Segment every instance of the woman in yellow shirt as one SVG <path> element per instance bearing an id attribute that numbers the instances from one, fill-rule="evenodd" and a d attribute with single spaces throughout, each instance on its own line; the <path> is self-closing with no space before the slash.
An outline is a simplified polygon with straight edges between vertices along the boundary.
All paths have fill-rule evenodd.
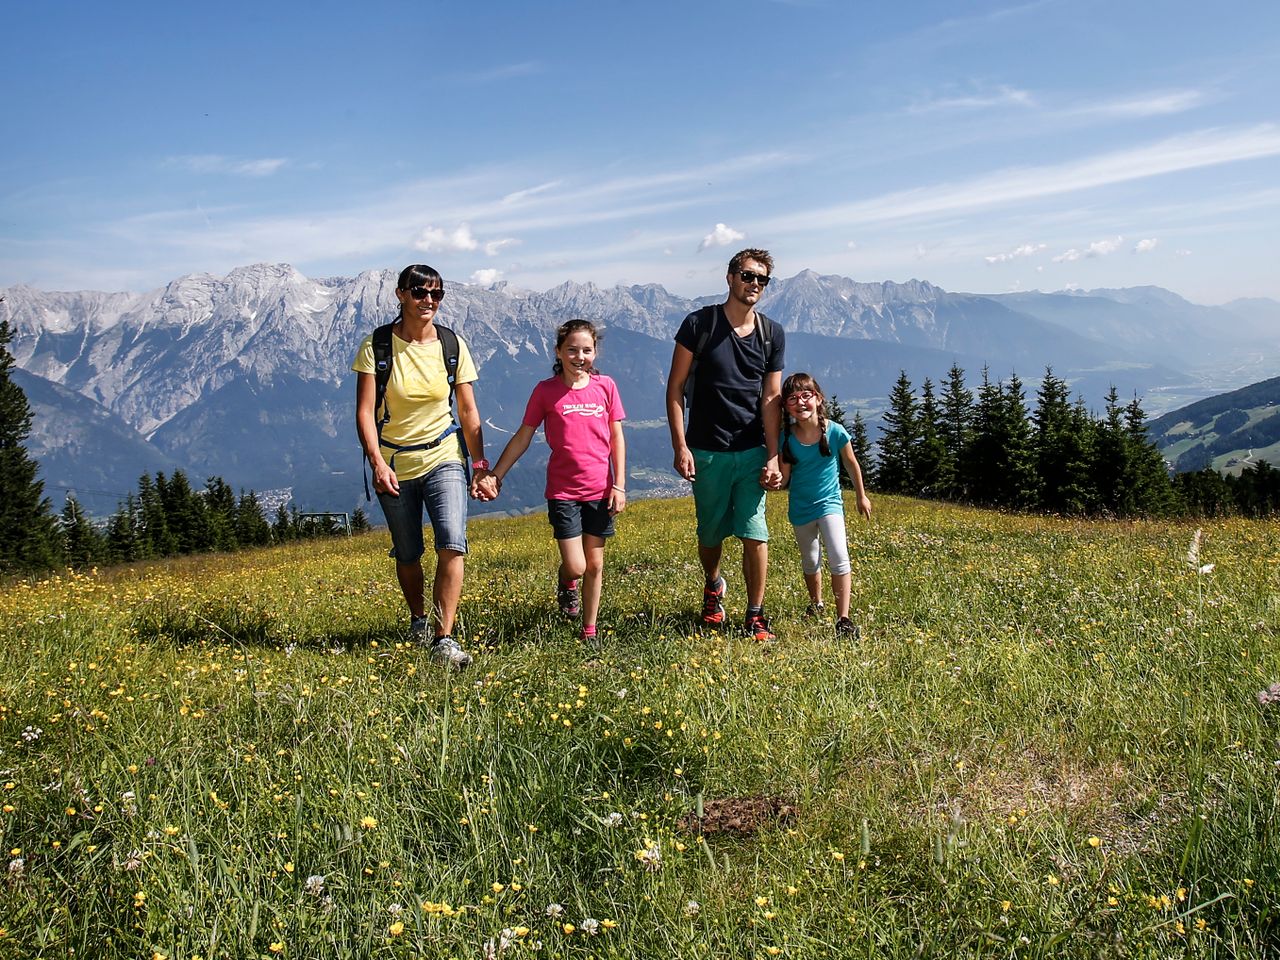
<path id="1" fill-rule="evenodd" d="M 381 409 L 376 411 L 375 361 L 371 335 L 363 340 L 351 367 L 357 374 L 356 422 L 361 444 L 372 471 L 374 487 L 391 533 L 398 580 L 411 615 L 410 636 L 422 643 L 430 638 L 432 659 L 455 669 L 464 669 L 473 660 L 452 635 L 463 582 L 468 491 L 465 457 L 470 453 L 474 470 L 470 493 L 477 496 L 476 483 L 490 472 L 484 456 L 482 429 L 472 385 L 478 376 L 469 351 L 461 337 L 453 392 L 457 402 L 457 424 L 453 420 L 443 349 L 434 319 L 444 295 L 443 279 L 428 265 L 412 265 L 401 271 L 395 292 L 401 309 L 392 329 L 392 367 Z M 431 524 L 437 561 L 432 584 L 433 627 L 425 606 L 425 577 L 421 559 L 425 549 L 422 524 L 424 510 Z M 385 418 L 379 433 L 377 417 Z"/>

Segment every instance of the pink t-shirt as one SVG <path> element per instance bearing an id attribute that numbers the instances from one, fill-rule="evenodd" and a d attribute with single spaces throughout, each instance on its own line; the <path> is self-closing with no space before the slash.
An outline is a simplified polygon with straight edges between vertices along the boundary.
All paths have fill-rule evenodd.
<path id="1" fill-rule="evenodd" d="M 535 428 L 543 424 L 550 451 L 545 496 L 549 500 L 598 501 L 607 496 L 613 481 L 610 462 L 612 422 L 625 420 L 625 413 L 614 381 L 608 376 L 594 374 L 583 388 L 577 389 L 568 388 L 558 376 L 539 382 L 532 392 L 523 419 L 523 424 Z"/>

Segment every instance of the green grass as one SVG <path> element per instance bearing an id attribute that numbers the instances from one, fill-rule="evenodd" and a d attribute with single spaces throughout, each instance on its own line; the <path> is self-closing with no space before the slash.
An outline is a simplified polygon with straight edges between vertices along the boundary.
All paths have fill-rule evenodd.
<path id="1" fill-rule="evenodd" d="M 553 545 L 543 516 L 475 522 L 461 624 L 476 667 L 451 678 L 399 639 L 405 621 L 381 535 L 14 585 L 0 592 L 0 841 L 13 865 L 0 884 L 0 957 L 478 957 L 508 929 L 507 957 L 1069 957 L 1268 956 L 1280 948 L 1280 858 L 1277 854 L 1280 707 L 1259 708 L 1255 694 L 1280 677 L 1280 523 L 1228 521 L 1205 526 L 1200 575 L 1186 563 L 1193 527 L 1175 523 L 1089 523 L 1014 516 L 880 497 L 872 524 L 850 522 L 855 612 L 864 636 L 856 645 L 801 617 L 806 601 L 782 498 L 771 498 L 772 560 L 768 602 L 780 640 L 770 646 L 693 629 L 700 587 L 688 500 L 633 503 L 608 549 L 601 644 L 589 650 L 553 612 Z M 680 825 L 692 810 L 728 798 L 779 798 L 796 816 L 701 839 Z M 730 549 L 729 614 L 741 617 L 741 579 Z"/>

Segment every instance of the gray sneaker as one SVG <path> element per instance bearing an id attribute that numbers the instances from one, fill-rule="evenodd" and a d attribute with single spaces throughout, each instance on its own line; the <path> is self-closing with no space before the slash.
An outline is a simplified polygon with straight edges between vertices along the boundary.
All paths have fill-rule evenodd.
<path id="1" fill-rule="evenodd" d="M 440 665 L 449 667 L 456 671 L 460 671 L 471 665 L 473 661 L 473 657 L 463 649 L 453 637 L 447 636 L 436 637 L 429 651 L 432 660 Z"/>
<path id="2" fill-rule="evenodd" d="M 425 616 L 412 618 L 408 634 L 408 637 L 411 642 L 421 644 L 431 641 L 431 627 L 429 618 Z"/>

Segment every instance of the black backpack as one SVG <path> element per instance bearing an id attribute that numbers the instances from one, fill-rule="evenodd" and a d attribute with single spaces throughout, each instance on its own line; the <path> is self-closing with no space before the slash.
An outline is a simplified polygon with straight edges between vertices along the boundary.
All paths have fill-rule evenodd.
<path id="1" fill-rule="evenodd" d="M 435 329 L 440 342 L 449 391 L 450 427 L 439 437 L 427 444 L 399 445 L 382 440 L 382 431 L 391 416 L 386 400 L 386 392 L 393 365 L 392 331 L 395 324 L 389 323 L 377 327 L 372 336 L 372 347 L 374 358 L 375 395 L 374 412 L 379 444 L 394 450 L 390 464 L 394 470 L 394 456 L 400 452 L 433 449 L 453 434 L 457 434 L 469 483 L 470 478 L 469 457 L 465 442 L 452 412 L 456 388 L 456 376 L 460 353 L 458 337 L 452 329 L 436 324 Z M 371 500 L 367 474 L 362 470 L 365 481 L 366 500 Z M 379 407 L 384 412 L 378 417 Z"/>
<path id="2" fill-rule="evenodd" d="M 692 351 L 693 356 L 688 376 L 685 382 L 684 396 L 686 416 L 691 407 L 694 385 L 696 367 L 713 331 L 716 322 L 722 310 L 722 304 L 710 304 L 693 313 L 693 329 L 696 339 Z M 775 322 L 757 309 L 756 314 L 756 335 L 763 338 L 766 374 L 774 355 L 774 338 Z"/>

